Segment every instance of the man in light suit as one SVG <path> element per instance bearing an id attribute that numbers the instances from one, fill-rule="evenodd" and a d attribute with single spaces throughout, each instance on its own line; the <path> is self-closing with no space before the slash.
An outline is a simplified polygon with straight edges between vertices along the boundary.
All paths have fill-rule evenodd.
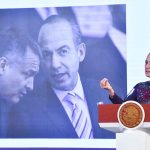
<path id="1" fill-rule="evenodd" d="M 19 32 L 17 29 L 13 28 L 7 28 L 0 31 L 0 138 L 4 138 L 7 137 L 8 117 L 9 112 L 11 107 L 13 103 L 18 103 L 22 98 L 25 95 L 30 91 L 33 90 L 33 85 L 34 77 L 37 73 L 39 71 L 40 57 L 40 49 L 36 42 L 28 36 Z"/>
<path id="2" fill-rule="evenodd" d="M 80 77 L 78 72 L 79 68 L 79 65 L 84 59 L 86 51 L 85 45 L 82 41 L 79 29 L 75 22 L 57 15 L 53 15 L 46 19 L 40 29 L 38 40 L 41 47 L 42 52 L 43 56 L 43 70 L 46 80 L 41 82 L 41 75 L 37 83 L 36 87 L 31 96 L 25 99 L 27 100 L 17 106 L 15 111 L 11 113 L 11 122 L 10 126 L 9 137 L 51 138 L 113 138 L 115 137 L 114 133 L 101 129 L 98 125 L 98 119 L 97 104 L 99 100 L 103 97 L 103 94 L 99 87 L 98 81 L 91 80 Z M 86 122 L 90 128 L 88 136 L 82 136 L 83 132 L 79 134 L 72 122 L 72 119 L 69 115 L 69 108 L 67 108 L 64 99 L 68 93 L 74 93 L 81 100 L 78 100 L 83 107 L 82 108 L 86 116 Z M 87 125 L 86 123 L 85 129 Z"/>

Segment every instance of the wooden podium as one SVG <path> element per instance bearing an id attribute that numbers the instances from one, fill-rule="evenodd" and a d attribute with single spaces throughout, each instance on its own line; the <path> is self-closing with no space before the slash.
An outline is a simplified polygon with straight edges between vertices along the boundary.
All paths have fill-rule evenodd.
<path id="1" fill-rule="evenodd" d="M 140 126 L 131 128 L 126 127 L 120 122 L 120 118 L 118 118 L 120 114 L 118 116 L 118 112 L 120 108 L 123 104 L 99 104 L 98 107 L 98 118 L 99 126 L 104 129 L 109 130 L 116 133 L 116 146 L 117 150 L 150 150 L 150 104 L 145 104 L 141 105 L 142 108 L 144 112 L 143 121 L 144 122 L 141 122 Z M 126 107 L 125 110 L 122 111 L 126 119 L 132 119 L 127 115 L 131 113 L 132 115 L 133 117 L 137 116 L 131 112 L 134 112 L 135 111 L 130 109 L 130 112 L 126 112 Z M 129 101 L 132 102 L 134 101 Z"/>

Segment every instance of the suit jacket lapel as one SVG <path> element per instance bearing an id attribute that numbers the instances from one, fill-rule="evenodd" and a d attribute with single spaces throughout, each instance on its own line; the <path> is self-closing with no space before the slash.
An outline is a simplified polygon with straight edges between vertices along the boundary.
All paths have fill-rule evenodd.
<path id="1" fill-rule="evenodd" d="M 98 89 L 98 87 L 94 86 L 98 84 L 93 81 L 95 80 L 90 81 L 92 80 L 84 79 L 83 81 L 82 79 L 82 83 L 84 91 L 84 92 L 86 99 L 89 111 L 92 124 L 93 130 L 93 134 L 94 138 L 99 137 L 101 136 L 99 124 L 98 126 L 98 111 L 97 104 L 99 100 L 100 96 L 100 94 L 97 89 Z"/>
<path id="2" fill-rule="evenodd" d="M 49 99 L 48 102 L 50 104 L 47 104 L 48 114 L 47 114 L 50 119 L 50 124 L 52 123 L 54 128 L 57 130 L 58 130 L 58 134 L 60 134 L 57 136 L 63 137 L 70 138 L 68 137 L 73 138 L 77 138 L 77 135 L 67 114 L 60 101 L 57 97 L 53 90 L 50 88 L 46 88 L 48 89 L 47 94 L 47 98 Z"/>

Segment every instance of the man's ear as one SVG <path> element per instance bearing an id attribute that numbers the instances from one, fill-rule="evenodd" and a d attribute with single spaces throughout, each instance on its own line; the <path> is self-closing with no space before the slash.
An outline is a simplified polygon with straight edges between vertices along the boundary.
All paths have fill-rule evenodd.
<path id="1" fill-rule="evenodd" d="M 86 47 L 85 43 L 81 43 L 80 45 L 79 43 L 78 49 L 80 61 L 81 62 L 84 60 L 86 52 Z"/>
<path id="2" fill-rule="evenodd" d="M 4 73 L 2 72 L 4 72 L 8 61 L 6 57 L 0 57 L 0 75 Z"/>

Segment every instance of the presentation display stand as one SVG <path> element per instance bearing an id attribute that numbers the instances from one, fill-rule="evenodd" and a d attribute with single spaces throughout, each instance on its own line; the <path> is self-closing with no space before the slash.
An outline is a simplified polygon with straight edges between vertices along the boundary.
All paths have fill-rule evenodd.
<path id="1" fill-rule="evenodd" d="M 149 150 L 150 148 L 150 104 L 145 104 L 141 105 L 138 103 L 134 101 L 128 101 L 124 103 L 120 105 L 121 104 L 99 104 L 98 107 L 98 118 L 99 126 L 106 129 L 116 133 L 116 149 L 119 150 Z"/>

